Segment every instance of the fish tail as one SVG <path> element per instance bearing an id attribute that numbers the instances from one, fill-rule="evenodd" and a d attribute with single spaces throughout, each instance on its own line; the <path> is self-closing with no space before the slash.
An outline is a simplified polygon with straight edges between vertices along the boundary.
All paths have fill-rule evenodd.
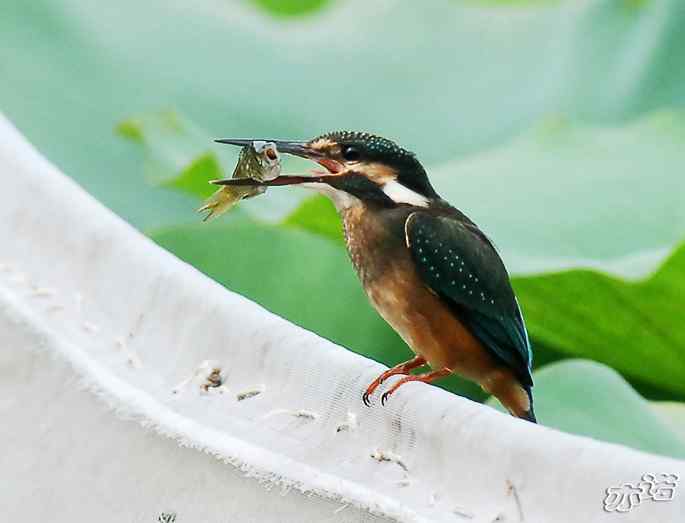
<path id="1" fill-rule="evenodd" d="M 215 218 L 226 212 L 241 199 L 241 196 L 237 195 L 230 191 L 223 188 L 217 191 L 205 201 L 203 206 L 196 210 L 199 212 L 209 212 L 203 219 L 204 222 Z"/>

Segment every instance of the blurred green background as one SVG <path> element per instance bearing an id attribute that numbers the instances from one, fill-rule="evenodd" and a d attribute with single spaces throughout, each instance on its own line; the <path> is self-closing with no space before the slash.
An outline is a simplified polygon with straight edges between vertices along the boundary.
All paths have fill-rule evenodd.
<path id="1" fill-rule="evenodd" d="M 409 350 L 368 305 L 343 249 L 339 221 L 328 202 L 295 189 L 273 189 L 209 225 L 193 212 L 213 189 L 204 182 L 231 173 L 238 152 L 212 144 L 215 137 L 310 138 L 328 130 L 353 129 L 379 133 L 418 153 L 440 194 L 471 216 L 494 239 L 512 273 L 535 348 L 537 414 L 542 424 L 685 459 L 685 246 L 685 24 L 685 3 L 680 0 L 484 0 L 420 2 L 347 0 L 232 0 L 90 2 L 86 0 L 9 0 L 0 9 L 0 110 L 53 162 L 104 203 L 163 246 L 223 284 L 291 320 L 360 353 L 390 365 L 409 358 Z M 477 400 L 486 399 L 475 386 L 453 377 L 442 386 Z M 285 170 L 295 172 L 305 164 L 290 159 Z"/>

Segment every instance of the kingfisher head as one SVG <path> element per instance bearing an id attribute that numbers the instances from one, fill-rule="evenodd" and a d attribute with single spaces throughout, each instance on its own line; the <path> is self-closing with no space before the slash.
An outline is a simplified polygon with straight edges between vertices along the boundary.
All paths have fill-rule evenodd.
<path id="1" fill-rule="evenodd" d="M 410 205 L 427 207 L 431 201 L 439 198 L 429 181 L 426 172 L 414 154 L 388 139 L 365 132 L 347 131 L 337 131 L 324 134 L 306 142 L 273 140 L 279 152 L 292 154 L 315 161 L 326 170 L 316 170 L 313 177 L 297 176 L 281 176 L 277 179 L 261 183 L 265 185 L 285 185 L 300 184 L 316 189 L 330 197 L 338 207 L 346 207 L 360 202 L 373 203 L 383 206 Z M 216 140 L 233 145 L 247 145 L 254 140 Z M 217 182 L 226 185 L 242 184 L 247 182 L 233 183 L 233 179 Z"/>

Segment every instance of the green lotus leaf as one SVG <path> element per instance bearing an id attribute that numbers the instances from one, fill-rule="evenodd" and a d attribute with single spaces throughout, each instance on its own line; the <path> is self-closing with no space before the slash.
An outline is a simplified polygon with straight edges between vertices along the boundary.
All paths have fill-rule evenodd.
<path id="1" fill-rule="evenodd" d="M 142 229 L 189 221 L 196 203 L 180 194 L 152 190 L 142 182 L 140 162 L 130 146 L 112 135 L 111 129 L 125 117 L 172 106 L 208 131 L 211 137 L 306 138 L 337 128 L 364 129 L 385 135 L 416 151 L 427 166 L 435 166 L 510 140 L 548 114 L 563 114 L 569 118 L 615 125 L 659 107 L 682 105 L 685 100 L 685 70 L 678 62 L 685 48 L 684 15 L 680 0 L 533 3 L 512 8 L 448 0 L 427 3 L 354 0 L 333 2 L 315 15 L 276 20 L 248 2 L 200 0 L 191 4 L 125 0 L 112 4 L 73 0 L 6 3 L 0 20 L 1 108 L 45 155 L 116 212 Z M 601 203 L 608 195 L 600 188 L 590 197 Z"/>
<path id="2" fill-rule="evenodd" d="M 640 396 L 621 376 L 609 367 L 586 360 L 568 360 L 546 366 L 534 373 L 535 385 L 534 391 L 536 415 L 543 425 L 605 441 L 621 444 L 640 450 L 680 458 L 685 457 L 685 440 L 671 427 L 671 423 L 654 410 L 649 402 Z M 502 409 L 494 399 L 489 399 L 487 404 Z"/>

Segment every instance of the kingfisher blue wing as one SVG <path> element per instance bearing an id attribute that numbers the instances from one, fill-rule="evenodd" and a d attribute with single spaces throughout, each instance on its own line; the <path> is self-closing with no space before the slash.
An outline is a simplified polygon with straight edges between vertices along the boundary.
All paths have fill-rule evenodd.
<path id="1" fill-rule="evenodd" d="M 502 261 L 489 239 L 465 216 L 439 215 L 417 210 L 408 217 L 405 224 L 406 242 L 420 276 L 426 285 L 449 305 L 465 326 L 492 354 L 513 370 L 523 385 L 532 387 L 531 367 L 532 355 L 530 344 L 521 311 L 510 283 L 508 274 Z"/>

